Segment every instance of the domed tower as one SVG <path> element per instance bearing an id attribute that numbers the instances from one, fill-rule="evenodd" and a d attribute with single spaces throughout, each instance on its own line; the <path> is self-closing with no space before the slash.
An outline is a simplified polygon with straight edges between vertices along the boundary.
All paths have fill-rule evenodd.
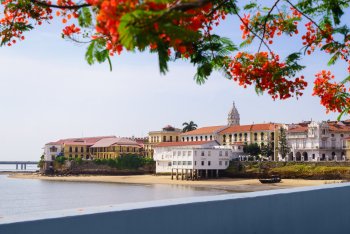
<path id="1" fill-rule="evenodd" d="M 228 114 L 228 126 L 240 125 L 240 116 L 238 111 L 235 106 L 235 104 L 233 101 L 233 106 L 232 108 Z"/>

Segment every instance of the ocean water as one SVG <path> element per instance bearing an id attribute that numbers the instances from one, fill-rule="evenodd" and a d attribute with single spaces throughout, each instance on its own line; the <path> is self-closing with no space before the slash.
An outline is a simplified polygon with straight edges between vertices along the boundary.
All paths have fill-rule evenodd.
<path id="1" fill-rule="evenodd" d="M 24 179 L 8 178 L 8 175 L 0 175 L 0 217 L 13 216 L 24 214 L 47 211 L 80 208 L 107 205 L 136 202 L 177 198 L 201 196 L 224 194 L 229 192 L 221 190 L 197 188 L 187 186 L 175 185 L 147 185 L 125 184 L 110 183 L 80 182 L 48 181 L 33 179 Z"/>

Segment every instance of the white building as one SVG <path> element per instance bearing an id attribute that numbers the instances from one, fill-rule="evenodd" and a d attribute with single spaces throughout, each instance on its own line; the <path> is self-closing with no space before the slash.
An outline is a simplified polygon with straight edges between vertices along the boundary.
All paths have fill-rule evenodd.
<path id="1" fill-rule="evenodd" d="M 238 148 L 219 146 L 218 141 L 199 141 L 195 142 L 166 142 L 158 144 L 154 149 L 154 159 L 156 162 L 156 173 L 170 173 L 174 171 L 184 173 L 183 170 L 189 170 L 206 171 L 206 173 L 226 169 L 229 165 L 229 161 L 235 158 L 237 158 L 242 151 L 238 150 Z"/>
<path id="2" fill-rule="evenodd" d="M 56 157 L 62 155 L 63 147 L 63 145 L 59 142 L 51 142 L 46 144 L 45 143 L 44 150 L 44 160 L 47 161 L 54 161 Z"/>
<path id="3" fill-rule="evenodd" d="M 287 158 L 288 161 L 328 161 L 332 160 L 336 161 L 345 160 L 346 149 L 345 138 L 350 137 L 350 123 L 347 121 L 342 121 L 338 122 L 334 121 L 320 122 L 310 121 L 289 125 L 287 137 L 288 143 L 291 149 L 291 151 Z"/>

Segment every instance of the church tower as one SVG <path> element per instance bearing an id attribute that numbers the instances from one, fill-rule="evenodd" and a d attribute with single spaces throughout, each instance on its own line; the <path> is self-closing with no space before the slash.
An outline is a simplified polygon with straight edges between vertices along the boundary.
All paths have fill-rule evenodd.
<path id="1" fill-rule="evenodd" d="M 233 101 L 233 106 L 232 108 L 228 114 L 228 126 L 240 125 L 240 116 L 238 111 L 235 106 L 235 104 Z"/>

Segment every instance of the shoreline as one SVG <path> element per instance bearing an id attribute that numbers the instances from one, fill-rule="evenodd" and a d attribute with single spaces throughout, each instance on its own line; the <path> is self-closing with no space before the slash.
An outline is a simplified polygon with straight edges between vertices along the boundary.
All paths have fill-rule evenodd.
<path id="1" fill-rule="evenodd" d="M 281 189 L 312 186 L 335 183 L 341 183 L 343 180 L 315 180 L 293 179 L 283 179 L 280 183 L 272 184 L 263 184 L 257 179 L 233 178 L 207 179 L 209 180 L 189 181 L 171 180 L 170 176 L 140 175 L 116 176 L 90 175 L 68 176 L 44 176 L 37 173 L 7 173 L 9 178 L 20 179 L 36 179 L 48 181 L 77 182 L 111 183 L 124 184 L 154 185 L 190 186 L 191 187 L 208 189 L 223 190 L 230 192 L 250 192 L 268 190 Z"/>

